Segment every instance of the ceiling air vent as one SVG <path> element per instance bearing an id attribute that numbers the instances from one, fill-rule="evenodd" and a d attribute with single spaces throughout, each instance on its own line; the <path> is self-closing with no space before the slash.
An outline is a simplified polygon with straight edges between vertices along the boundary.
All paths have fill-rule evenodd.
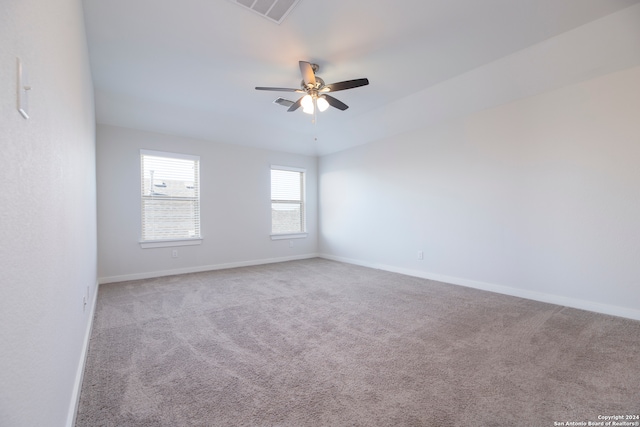
<path id="1" fill-rule="evenodd" d="M 245 7 L 254 12 L 273 22 L 280 24 L 293 8 L 298 4 L 300 0 L 230 0 L 232 2 Z"/>

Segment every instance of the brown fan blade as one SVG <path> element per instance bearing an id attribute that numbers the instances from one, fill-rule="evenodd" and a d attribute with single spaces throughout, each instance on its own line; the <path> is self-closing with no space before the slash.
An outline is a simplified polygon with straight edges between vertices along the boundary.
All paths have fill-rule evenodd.
<path id="1" fill-rule="evenodd" d="M 303 61 L 299 61 L 299 65 L 300 69 L 305 85 L 310 85 L 315 86 L 316 82 L 315 75 L 312 66 L 309 62 Z"/>
<path id="2" fill-rule="evenodd" d="M 303 93 L 305 92 L 299 89 L 288 88 L 270 87 L 255 87 L 256 90 L 271 91 L 291 92 L 294 92 Z"/>
<path id="3" fill-rule="evenodd" d="M 327 85 L 319 91 L 323 92 L 332 92 L 344 90 L 364 86 L 369 84 L 368 78 L 360 78 L 362 79 L 357 79 L 340 82 Z"/>
<path id="4" fill-rule="evenodd" d="M 326 100 L 329 104 L 330 105 L 338 109 L 343 111 L 349 108 L 347 105 L 335 98 L 329 95 L 322 95 L 322 98 L 326 99 Z"/>
<path id="5" fill-rule="evenodd" d="M 302 97 L 300 98 L 288 108 L 287 112 L 292 112 L 296 110 L 301 106 L 301 102 L 304 97 Z"/>

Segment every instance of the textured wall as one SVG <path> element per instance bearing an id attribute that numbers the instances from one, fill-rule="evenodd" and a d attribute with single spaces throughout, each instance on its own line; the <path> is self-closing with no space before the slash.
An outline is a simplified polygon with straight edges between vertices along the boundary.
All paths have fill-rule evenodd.
<path id="1" fill-rule="evenodd" d="M 93 96 L 81 5 L 80 0 L 3 0 L 0 9 L 0 402 L 0 426 L 66 426 L 74 404 L 74 389 L 85 336 L 90 320 L 90 304 L 85 308 L 82 302 L 88 291 L 90 302 L 95 294 L 96 278 L 95 140 Z M 16 109 L 16 57 L 22 58 L 32 89 L 30 96 L 30 120 L 25 120 Z"/>
<path id="2" fill-rule="evenodd" d="M 99 278 L 109 281 L 204 269 L 212 267 L 312 256 L 317 253 L 317 159 L 313 157 L 158 134 L 98 124 L 97 142 Z M 201 228 L 203 239 L 202 245 L 140 249 L 140 149 L 147 149 L 196 155 L 200 156 L 201 202 Z M 271 240 L 270 164 L 307 168 L 307 227 L 309 234 L 307 238 L 291 240 L 293 247 L 289 247 L 289 240 Z M 178 258 L 172 258 L 172 249 L 178 249 Z"/>

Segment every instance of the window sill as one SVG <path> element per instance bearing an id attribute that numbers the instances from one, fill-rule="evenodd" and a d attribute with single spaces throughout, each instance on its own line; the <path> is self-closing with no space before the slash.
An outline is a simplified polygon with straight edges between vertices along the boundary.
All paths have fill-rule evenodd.
<path id="1" fill-rule="evenodd" d="M 185 246 L 196 245 L 201 245 L 203 238 L 195 238 L 193 239 L 185 239 L 167 240 L 145 241 L 140 241 L 139 244 L 142 249 L 152 248 L 167 247 Z"/>
<path id="2" fill-rule="evenodd" d="M 271 234 L 271 240 L 280 240 L 293 239 L 297 239 L 306 238 L 309 234 L 305 232 L 306 233 L 297 233 L 277 234 Z"/>

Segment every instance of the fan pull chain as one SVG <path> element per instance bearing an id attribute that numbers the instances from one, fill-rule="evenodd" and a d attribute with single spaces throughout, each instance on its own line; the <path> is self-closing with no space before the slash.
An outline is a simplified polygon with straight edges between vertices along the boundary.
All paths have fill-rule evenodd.
<path id="1" fill-rule="evenodd" d="M 318 109 L 317 104 L 317 100 L 314 96 L 313 101 L 314 107 L 313 112 L 313 114 L 312 123 L 315 125 L 313 126 L 317 125 L 317 113 Z"/>

